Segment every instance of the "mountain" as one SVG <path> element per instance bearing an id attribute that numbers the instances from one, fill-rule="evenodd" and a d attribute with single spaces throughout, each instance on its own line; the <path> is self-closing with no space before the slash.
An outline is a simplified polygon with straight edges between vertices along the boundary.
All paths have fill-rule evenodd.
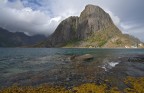
<path id="1" fill-rule="evenodd" d="M 41 35 L 29 36 L 28 36 L 21 32 L 17 32 L 13 33 L 8 31 L 8 30 L 1 28 L 0 29 L 0 47 L 14 47 L 27 46 L 35 44 L 42 41 L 46 39 L 46 37 Z"/>
<path id="2" fill-rule="evenodd" d="M 135 46 L 142 43 L 141 41 L 134 37 L 126 34 L 122 34 L 122 33 L 114 24 L 108 13 L 106 13 L 103 9 L 98 6 L 92 5 L 87 5 L 83 11 L 81 12 L 80 17 L 74 16 L 72 16 L 64 20 L 59 24 L 54 33 L 50 36 L 49 36 L 47 40 L 42 42 L 35 46 L 38 47 L 81 47 L 85 48 L 90 47 L 103 47 L 107 48 L 124 47 L 130 47 Z"/>

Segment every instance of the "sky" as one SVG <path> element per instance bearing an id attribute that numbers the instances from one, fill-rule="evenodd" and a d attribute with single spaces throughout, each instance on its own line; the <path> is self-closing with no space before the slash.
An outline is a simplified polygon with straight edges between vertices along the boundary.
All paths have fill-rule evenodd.
<path id="1" fill-rule="evenodd" d="M 47 36 L 53 33 L 60 22 L 70 16 L 79 16 L 81 12 L 87 4 L 91 4 L 100 6 L 102 8 L 108 13 L 109 13 L 111 17 L 114 22 L 123 33 L 129 34 L 133 35 L 143 41 L 144 41 L 144 9 L 144 0 L 0 0 L 0 27 L 1 27 L 8 30 L 12 32 L 23 32 L 28 35 L 43 34 Z"/>

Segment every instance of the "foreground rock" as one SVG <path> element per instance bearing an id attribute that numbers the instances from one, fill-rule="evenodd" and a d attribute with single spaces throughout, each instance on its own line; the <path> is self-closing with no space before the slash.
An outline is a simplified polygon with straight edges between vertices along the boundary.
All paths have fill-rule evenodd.
<path id="1" fill-rule="evenodd" d="M 94 59 L 94 56 L 90 54 L 83 54 L 85 55 L 76 56 L 72 56 L 71 59 L 73 61 L 86 61 Z"/>
<path id="2" fill-rule="evenodd" d="M 144 55 L 132 55 L 129 57 L 123 57 L 118 60 L 121 60 L 121 62 L 144 62 Z"/>
<path id="3" fill-rule="evenodd" d="M 131 57 L 127 60 L 130 62 L 144 62 L 144 55 L 140 55 L 135 57 Z"/>

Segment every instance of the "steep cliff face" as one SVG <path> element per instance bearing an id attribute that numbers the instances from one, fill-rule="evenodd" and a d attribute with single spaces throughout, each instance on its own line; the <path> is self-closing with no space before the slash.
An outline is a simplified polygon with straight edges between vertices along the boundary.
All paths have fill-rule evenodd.
<path id="1" fill-rule="evenodd" d="M 77 30 L 78 20 L 80 18 L 76 17 L 70 17 L 61 22 L 55 31 L 48 39 L 48 41 L 49 41 L 51 46 L 53 47 L 57 46 L 58 47 L 63 45 L 64 43 L 68 41 L 76 38 L 76 34 Z"/>
<path id="2" fill-rule="evenodd" d="M 87 38 L 91 35 L 98 31 L 105 29 L 111 25 L 113 25 L 113 23 L 109 15 L 110 14 L 107 14 L 104 10 L 97 6 L 91 5 L 87 5 L 83 11 L 82 12 L 79 18 L 79 22 L 78 26 L 77 35 L 79 39 L 83 39 Z"/>
<path id="3" fill-rule="evenodd" d="M 55 31 L 48 39 L 48 40 L 43 42 L 36 46 L 41 47 L 91 47 L 89 46 L 96 47 L 125 47 L 126 45 L 131 46 L 138 42 L 141 42 L 137 39 L 130 39 L 129 37 L 133 38 L 133 37 L 122 34 L 120 30 L 115 26 L 111 18 L 108 13 L 106 13 L 103 9 L 98 6 L 92 5 L 87 5 L 83 11 L 81 12 L 80 17 L 70 17 L 62 21 L 59 25 Z"/>

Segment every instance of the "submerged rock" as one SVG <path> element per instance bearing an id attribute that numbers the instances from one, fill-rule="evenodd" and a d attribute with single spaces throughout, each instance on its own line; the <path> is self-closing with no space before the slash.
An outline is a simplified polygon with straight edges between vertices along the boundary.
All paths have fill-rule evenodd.
<path id="1" fill-rule="evenodd" d="M 85 55 L 76 56 L 72 56 L 70 59 L 73 61 L 86 61 L 91 60 L 95 57 L 93 55 L 89 54 L 83 54 Z"/>

